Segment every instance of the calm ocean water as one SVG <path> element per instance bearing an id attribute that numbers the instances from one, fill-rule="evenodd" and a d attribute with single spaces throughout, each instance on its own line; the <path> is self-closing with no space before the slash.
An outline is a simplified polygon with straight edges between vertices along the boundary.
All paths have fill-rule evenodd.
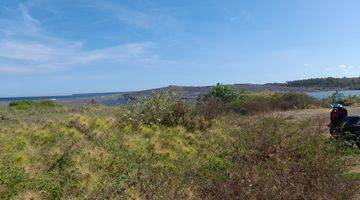
<path id="1" fill-rule="evenodd" d="M 317 92 L 312 92 L 306 93 L 313 97 L 317 99 L 321 99 L 330 97 L 335 91 L 321 91 Z M 360 96 L 360 90 L 347 90 L 345 91 L 339 91 L 339 93 L 345 97 L 349 96 L 350 95 L 355 95 Z"/>

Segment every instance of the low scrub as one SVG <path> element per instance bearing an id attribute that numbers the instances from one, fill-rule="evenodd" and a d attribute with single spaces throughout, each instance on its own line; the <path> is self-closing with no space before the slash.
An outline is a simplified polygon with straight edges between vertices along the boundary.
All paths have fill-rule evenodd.
<path id="1" fill-rule="evenodd" d="M 202 193 L 204 198 L 213 199 L 350 199 L 358 187 L 355 182 L 347 180 L 348 175 L 343 174 L 348 170 L 342 156 L 341 150 L 337 148 L 338 145 L 330 141 L 321 134 L 321 123 L 314 121 L 290 122 L 286 122 L 281 119 L 273 118 L 250 118 L 240 122 L 240 125 L 229 133 L 234 141 L 231 145 L 230 152 L 228 150 L 218 151 L 222 158 L 227 158 L 232 166 L 227 175 L 223 174 L 225 179 L 216 179 L 208 185 Z"/>
<path id="2" fill-rule="evenodd" d="M 237 91 L 231 87 L 218 84 L 207 94 L 203 100 L 206 103 L 202 103 L 202 105 L 212 105 L 212 109 L 218 109 L 220 110 L 215 112 L 222 112 L 226 111 L 230 112 L 234 112 L 242 114 L 250 114 L 280 110 L 300 109 L 318 107 L 320 106 L 320 103 L 313 98 L 306 94 L 300 93 L 279 93 L 263 92 L 259 93 L 247 92 L 241 92 Z M 218 102 L 215 107 L 214 102 Z"/>
<path id="3" fill-rule="evenodd" d="M 16 121 L 4 122 L 0 128 L 0 199 L 187 199 L 349 199 L 358 188 L 356 176 L 345 175 L 348 170 L 348 163 L 344 161 L 341 151 L 337 145 L 325 137 L 321 131 L 321 123 L 315 120 L 309 121 L 288 122 L 278 118 L 269 118 L 256 116 L 250 117 L 239 116 L 235 118 L 224 113 L 213 119 L 213 124 L 205 129 L 189 129 L 186 125 L 201 116 L 200 111 L 190 105 L 169 101 L 164 96 L 159 99 L 147 101 L 137 106 L 115 108 L 91 107 L 80 112 L 71 111 L 58 113 L 46 112 L 33 113 L 31 117 L 45 118 L 36 114 L 46 114 L 47 123 L 39 120 L 21 120 L 29 117 L 26 112 L 8 111 L 16 113 Z M 174 119 L 167 119 L 170 115 Z"/>
<path id="4" fill-rule="evenodd" d="M 249 93 L 238 93 L 242 97 L 230 102 L 218 97 L 210 96 L 203 101 L 193 104 L 184 102 L 171 93 L 167 92 L 131 105 L 118 107 L 107 107 L 95 106 L 80 108 L 67 108 L 57 109 L 52 104 L 40 106 L 40 102 L 17 104 L 19 105 L 32 105 L 20 112 L 14 109 L 8 109 L 6 115 L 11 116 L 12 120 L 0 120 L 0 199 L 198 199 L 350 199 L 359 188 L 357 175 L 349 174 L 350 163 L 343 157 L 359 153 L 327 138 L 322 131 L 324 122 L 316 120 L 287 121 L 282 118 L 236 115 L 228 111 L 246 114 L 279 110 L 307 108 L 316 105 L 312 98 L 301 94 Z M 32 109 L 28 112 L 28 108 L 46 108 L 46 112 L 42 109 Z"/>
<path id="5" fill-rule="evenodd" d="M 176 126 L 180 125 L 185 127 L 190 130 L 201 129 L 206 128 L 210 124 L 212 119 L 206 117 L 199 112 L 195 104 L 184 102 L 173 93 L 168 91 L 157 94 L 151 99 L 144 99 L 134 104 L 129 105 L 123 109 L 123 112 L 119 112 L 118 119 L 120 124 L 124 124 L 131 123 L 135 127 L 139 125 L 149 125 Z"/>
<path id="6" fill-rule="evenodd" d="M 281 110 L 300 109 L 318 107 L 319 103 L 313 98 L 305 94 L 297 93 L 268 93 L 244 93 L 244 98 L 239 101 L 233 102 L 230 107 L 235 111 L 244 114 L 250 114 L 262 112 L 268 112 Z"/>
<path id="7" fill-rule="evenodd" d="M 44 108 L 55 107 L 59 105 L 54 101 L 47 100 L 41 101 L 37 101 L 25 100 L 23 101 L 16 101 L 9 103 L 9 107 L 12 108 L 14 108 L 20 110 L 26 110 L 32 108 Z"/>
<path id="8" fill-rule="evenodd" d="M 5 121 L 10 119 L 7 115 L 6 113 L 0 112 L 0 121 Z"/>
<path id="9" fill-rule="evenodd" d="M 329 105 L 335 103 L 340 102 L 344 102 L 344 105 L 348 106 L 350 105 L 359 104 L 360 102 L 360 96 L 358 95 L 349 95 L 347 96 L 342 93 L 338 91 L 335 91 L 330 97 L 322 99 L 321 102 L 321 104 L 325 107 L 329 107 Z"/>

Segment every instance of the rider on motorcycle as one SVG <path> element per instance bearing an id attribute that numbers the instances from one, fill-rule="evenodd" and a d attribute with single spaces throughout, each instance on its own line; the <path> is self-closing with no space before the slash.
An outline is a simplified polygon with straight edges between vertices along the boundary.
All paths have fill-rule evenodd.
<path id="1" fill-rule="evenodd" d="M 333 109 L 330 115 L 330 118 L 331 122 L 329 125 L 330 129 L 330 133 L 332 134 L 337 131 L 340 127 L 341 123 L 344 119 L 344 118 L 348 116 L 348 112 L 347 111 L 343 106 L 344 106 L 344 102 L 341 101 L 331 105 Z"/>

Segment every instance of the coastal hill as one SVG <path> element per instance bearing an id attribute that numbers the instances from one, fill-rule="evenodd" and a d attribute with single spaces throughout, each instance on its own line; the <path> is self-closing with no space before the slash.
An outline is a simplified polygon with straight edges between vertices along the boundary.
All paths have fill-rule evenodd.
<path id="1" fill-rule="evenodd" d="M 170 90 L 174 92 L 181 97 L 185 99 L 195 99 L 200 97 L 204 95 L 210 91 L 213 86 L 177 86 L 171 85 L 171 86 L 160 88 L 140 91 L 130 92 L 123 92 L 115 94 L 125 98 L 135 99 L 153 95 L 153 94 L 158 92 Z M 301 92 L 310 91 L 310 89 L 295 87 L 289 87 L 283 84 L 234 84 L 232 85 L 227 85 L 241 91 L 260 92 L 266 91 L 273 92 Z"/>
<path id="2" fill-rule="evenodd" d="M 337 78 L 330 77 L 326 78 L 317 78 L 302 80 L 288 81 L 285 83 L 278 83 L 256 84 L 238 84 L 228 85 L 241 91 L 260 92 L 268 91 L 269 92 L 313 92 L 318 91 L 341 90 L 360 90 L 360 77 L 348 78 Z M 169 86 L 167 87 L 140 91 L 130 92 L 125 92 L 113 93 L 112 95 L 118 98 L 125 98 L 136 99 L 141 98 L 146 96 L 150 96 L 158 92 L 168 90 L 172 90 L 181 97 L 185 99 L 195 99 L 200 97 L 207 93 L 213 86 Z"/>

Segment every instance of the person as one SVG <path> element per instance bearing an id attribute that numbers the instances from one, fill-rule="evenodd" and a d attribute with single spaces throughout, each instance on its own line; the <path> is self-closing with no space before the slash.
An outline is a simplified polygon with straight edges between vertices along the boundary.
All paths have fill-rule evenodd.
<path id="1" fill-rule="evenodd" d="M 340 101 L 332 105 L 333 110 L 331 112 L 330 116 L 330 120 L 331 122 L 329 126 L 330 128 L 330 132 L 331 134 L 335 132 L 340 126 L 345 117 L 349 116 L 348 115 L 348 111 L 344 108 L 344 102 Z"/>

